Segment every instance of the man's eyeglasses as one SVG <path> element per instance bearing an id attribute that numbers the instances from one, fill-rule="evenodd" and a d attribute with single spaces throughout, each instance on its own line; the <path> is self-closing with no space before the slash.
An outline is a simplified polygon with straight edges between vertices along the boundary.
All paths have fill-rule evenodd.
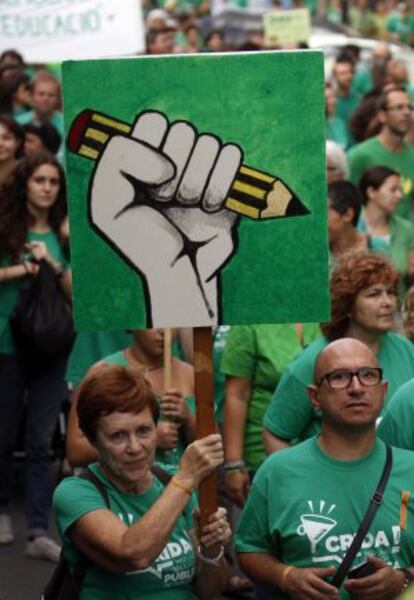
<path id="1" fill-rule="evenodd" d="M 327 373 L 321 377 L 317 385 L 319 388 L 325 380 L 329 388 L 333 390 L 344 389 L 350 385 L 354 376 L 356 376 L 361 385 L 366 386 L 374 386 L 380 383 L 382 379 L 382 368 L 362 367 L 355 371 L 351 371 L 344 369 L 338 369 L 331 372 Z"/>
<path id="2" fill-rule="evenodd" d="M 412 104 L 398 104 L 396 105 L 387 107 L 386 106 L 384 110 L 387 111 L 400 111 L 407 110 L 411 112 L 413 112 L 414 110 L 414 105 Z"/>

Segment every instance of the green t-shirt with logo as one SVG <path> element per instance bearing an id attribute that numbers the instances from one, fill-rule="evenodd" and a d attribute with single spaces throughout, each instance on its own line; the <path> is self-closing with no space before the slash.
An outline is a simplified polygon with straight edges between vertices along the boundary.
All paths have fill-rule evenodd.
<path id="1" fill-rule="evenodd" d="M 286 325 L 268 325 L 234 326 L 229 331 L 221 365 L 222 372 L 226 375 L 251 379 L 251 395 L 247 412 L 244 440 L 244 453 L 243 458 L 249 468 L 255 471 L 265 459 L 265 453 L 262 435 L 262 421 L 266 409 L 283 371 L 288 364 L 302 349 L 293 324 Z M 321 335 L 319 326 L 314 324 L 305 324 L 303 329 L 304 335 L 304 345 Z"/>
<path id="2" fill-rule="evenodd" d="M 0 283 L 0 353 L 15 355 L 16 351 L 15 346 L 9 324 L 9 318 L 13 311 L 19 300 L 20 287 L 25 278 L 17 278 Z M 41 241 L 45 243 L 48 251 L 53 260 L 59 263 L 65 270 L 69 267 L 64 252 L 54 231 L 51 230 L 44 233 L 37 233 L 29 231 L 27 237 L 27 242 Z M 8 256 L 0 266 L 6 267 L 12 264 Z"/>
<path id="3" fill-rule="evenodd" d="M 402 152 L 392 152 L 385 148 L 376 136 L 352 147 L 348 154 L 348 161 L 350 172 L 350 179 L 357 186 L 361 176 L 364 171 L 371 167 L 381 165 L 394 169 L 401 174 L 403 182 L 403 191 L 404 197 L 397 207 L 396 213 L 403 218 L 411 218 L 412 206 L 414 198 L 414 146 L 406 143 Z"/>
<path id="4" fill-rule="evenodd" d="M 179 463 L 187 445 L 182 435 L 180 435 L 178 444 L 174 449 L 168 450 L 156 449 L 156 460 L 157 464 L 171 474 L 173 474 L 178 470 Z M 115 364 L 123 366 L 128 366 L 128 362 L 123 351 L 119 351 L 104 358 L 104 361 L 109 364 Z M 195 414 L 195 399 L 192 395 L 184 399 L 185 400 L 192 414 Z M 161 410 L 160 415 L 160 420 L 163 420 L 163 415 Z"/>
<path id="5" fill-rule="evenodd" d="M 414 378 L 399 388 L 389 401 L 387 411 L 378 428 L 378 435 L 388 444 L 409 450 L 414 450 Z"/>
<path id="6" fill-rule="evenodd" d="M 320 416 L 314 409 L 308 397 L 307 386 L 313 382 L 313 368 L 318 354 L 328 343 L 325 337 L 315 341 L 292 361 L 287 367 L 271 400 L 263 420 L 263 426 L 276 436 L 286 440 L 305 439 L 319 432 L 320 428 Z M 383 334 L 377 358 L 383 371 L 383 377 L 388 383 L 388 391 L 386 396 L 384 414 L 387 407 L 387 402 L 398 388 L 414 376 L 414 347 L 405 337 L 392 333 Z"/>
<path id="7" fill-rule="evenodd" d="M 93 564 L 87 570 L 79 600 L 130 600 L 138 598 L 142 600 L 189 600 L 194 598 L 191 589 L 191 583 L 195 574 L 195 552 L 188 533 L 193 527 L 192 512 L 196 504 L 193 496 L 179 518 L 166 546 L 148 568 L 124 573 L 110 572 Z M 54 492 L 53 501 L 58 530 L 62 538 L 64 554 L 71 568 L 75 565 L 79 554 L 70 536 L 70 527 L 83 516 L 93 511 L 108 507 L 94 484 L 82 478 L 68 477 L 61 482 Z M 103 483 L 110 500 L 110 509 L 126 526 L 131 526 L 143 517 L 163 492 L 164 486 L 155 476 L 152 488 L 141 494 L 124 493 L 113 486 L 105 477 L 96 463 L 88 467 Z"/>
<path id="8" fill-rule="evenodd" d="M 356 461 L 337 461 L 322 451 L 315 437 L 294 447 L 283 450 L 270 456 L 257 473 L 237 528 L 235 546 L 239 553 L 265 553 L 274 555 L 281 562 L 299 567 L 338 567 L 351 543 L 368 507 L 370 500 L 384 468 L 386 452 L 384 443 L 378 439 L 371 453 Z M 405 450 L 394 449 L 392 471 L 385 490 L 383 502 L 376 514 L 353 564 L 361 563 L 369 555 L 375 555 L 395 568 L 409 567 L 414 563 L 414 483 L 413 454 Z M 401 495 L 404 490 L 410 492 L 408 507 L 407 529 L 401 530 L 400 524 Z M 349 594 L 341 588 L 340 595 L 341 599 L 350 599 Z M 275 593 L 273 599 L 286 600 L 286 595 Z"/>

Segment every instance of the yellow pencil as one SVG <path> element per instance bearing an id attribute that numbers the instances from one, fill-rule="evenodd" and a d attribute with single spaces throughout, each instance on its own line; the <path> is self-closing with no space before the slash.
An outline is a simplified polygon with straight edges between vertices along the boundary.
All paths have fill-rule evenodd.
<path id="1" fill-rule="evenodd" d="M 310 213 L 308 209 L 280 178 L 245 165 L 241 165 L 229 191 L 225 204 L 226 208 L 239 214 L 255 219 L 264 219 L 305 215 Z M 132 129 L 131 125 L 98 112 L 87 109 L 79 114 L 73 122 L 68 137 L 68 146 L 69 150 L 91 160 L 97 160 L 102 153 L 107 142 L 114 135 L 120 135 L 129 136 Z"/>

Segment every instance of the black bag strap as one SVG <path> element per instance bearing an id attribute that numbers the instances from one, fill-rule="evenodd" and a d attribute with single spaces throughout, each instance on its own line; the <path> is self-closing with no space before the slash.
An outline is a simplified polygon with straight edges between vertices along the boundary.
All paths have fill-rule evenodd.
<path id="1" fill-rule="evenodd" d="M 100 493 L 108 508 L 110 508 L 110 500 L 106 488 L 100 480 L 89 468 L 77 476 L 93 483 Z M 90 560 L 84 555 L 81 553 L 74 568 L 73 574 L 76 579 L 81 580 L 83 579 L 90 564 Z M 153 465 L 151 468 L 151 472 L 160 480 L 163 485 L 167 485 L 171 479 L 172 476 L 166 471 L 157 465 Z"/>
<path id="2" fill-rule="evenodd" d="M 340 588 L 350 568 L 368 530 L 378 509 L 382 502 L 384 492 L 392 467 L 392 448 L 386 445 L 386 462 L 381 477 L 374 493 L 371 498 L 369 506 L 351 545 L 331 581 L 332 586 Z"/>
<path id="3" fill-rule="evenodd" d="M 80 478 L 85 479 L 93 484 L 97 489 L 101 495 L 107 507 L 110 508 L 110 500 L 106 489 L 103 484 L 97 476 L 96 476 L 91 470 L 87 469 L 77 476 Z M 74 567 L 73 575 L 78 581 L 83 579 L 90 564 L 90 560 L 84 555 L 80 553 L 78 560 Z"/>
<path id="4" fill-rule="evenodd" d="M 155 463 L 151 468 L 151 472 L 155 475 L 164 486 L 167 486 L 170 481 L 172 477 L 172 475 L 157 465 Z"/>

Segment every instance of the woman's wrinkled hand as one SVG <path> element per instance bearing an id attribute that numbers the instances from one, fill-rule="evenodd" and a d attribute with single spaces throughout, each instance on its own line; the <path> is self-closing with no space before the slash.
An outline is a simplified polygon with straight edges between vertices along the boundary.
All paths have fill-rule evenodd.
<path id="1" fill-rule="evenodd" d="M 224 457 L 222 439 L 219 434 L 211 434 L 203 438 L 196 440 L 188 445 L 181 459 L 179 468 L 176 474 L 177 477 L 194 489 L 197 488 L 201 481 L 213 472 L 217 467 L 223 463 Z"/>
<path id="2" fill-rule="evenodd" d="M 209 516 L 208 521 L 201 532 L 200 541 L 201 544 L 206 547 L 210 547 L 216 545 L 223 545 L 228 542 L 231 536 L 231 529 L 227 517 L 227 510 L 223 507 L 219 507 L 214 513 Z M 197 519 L 197 512 L 195 511 L 195 516 Z"/>

